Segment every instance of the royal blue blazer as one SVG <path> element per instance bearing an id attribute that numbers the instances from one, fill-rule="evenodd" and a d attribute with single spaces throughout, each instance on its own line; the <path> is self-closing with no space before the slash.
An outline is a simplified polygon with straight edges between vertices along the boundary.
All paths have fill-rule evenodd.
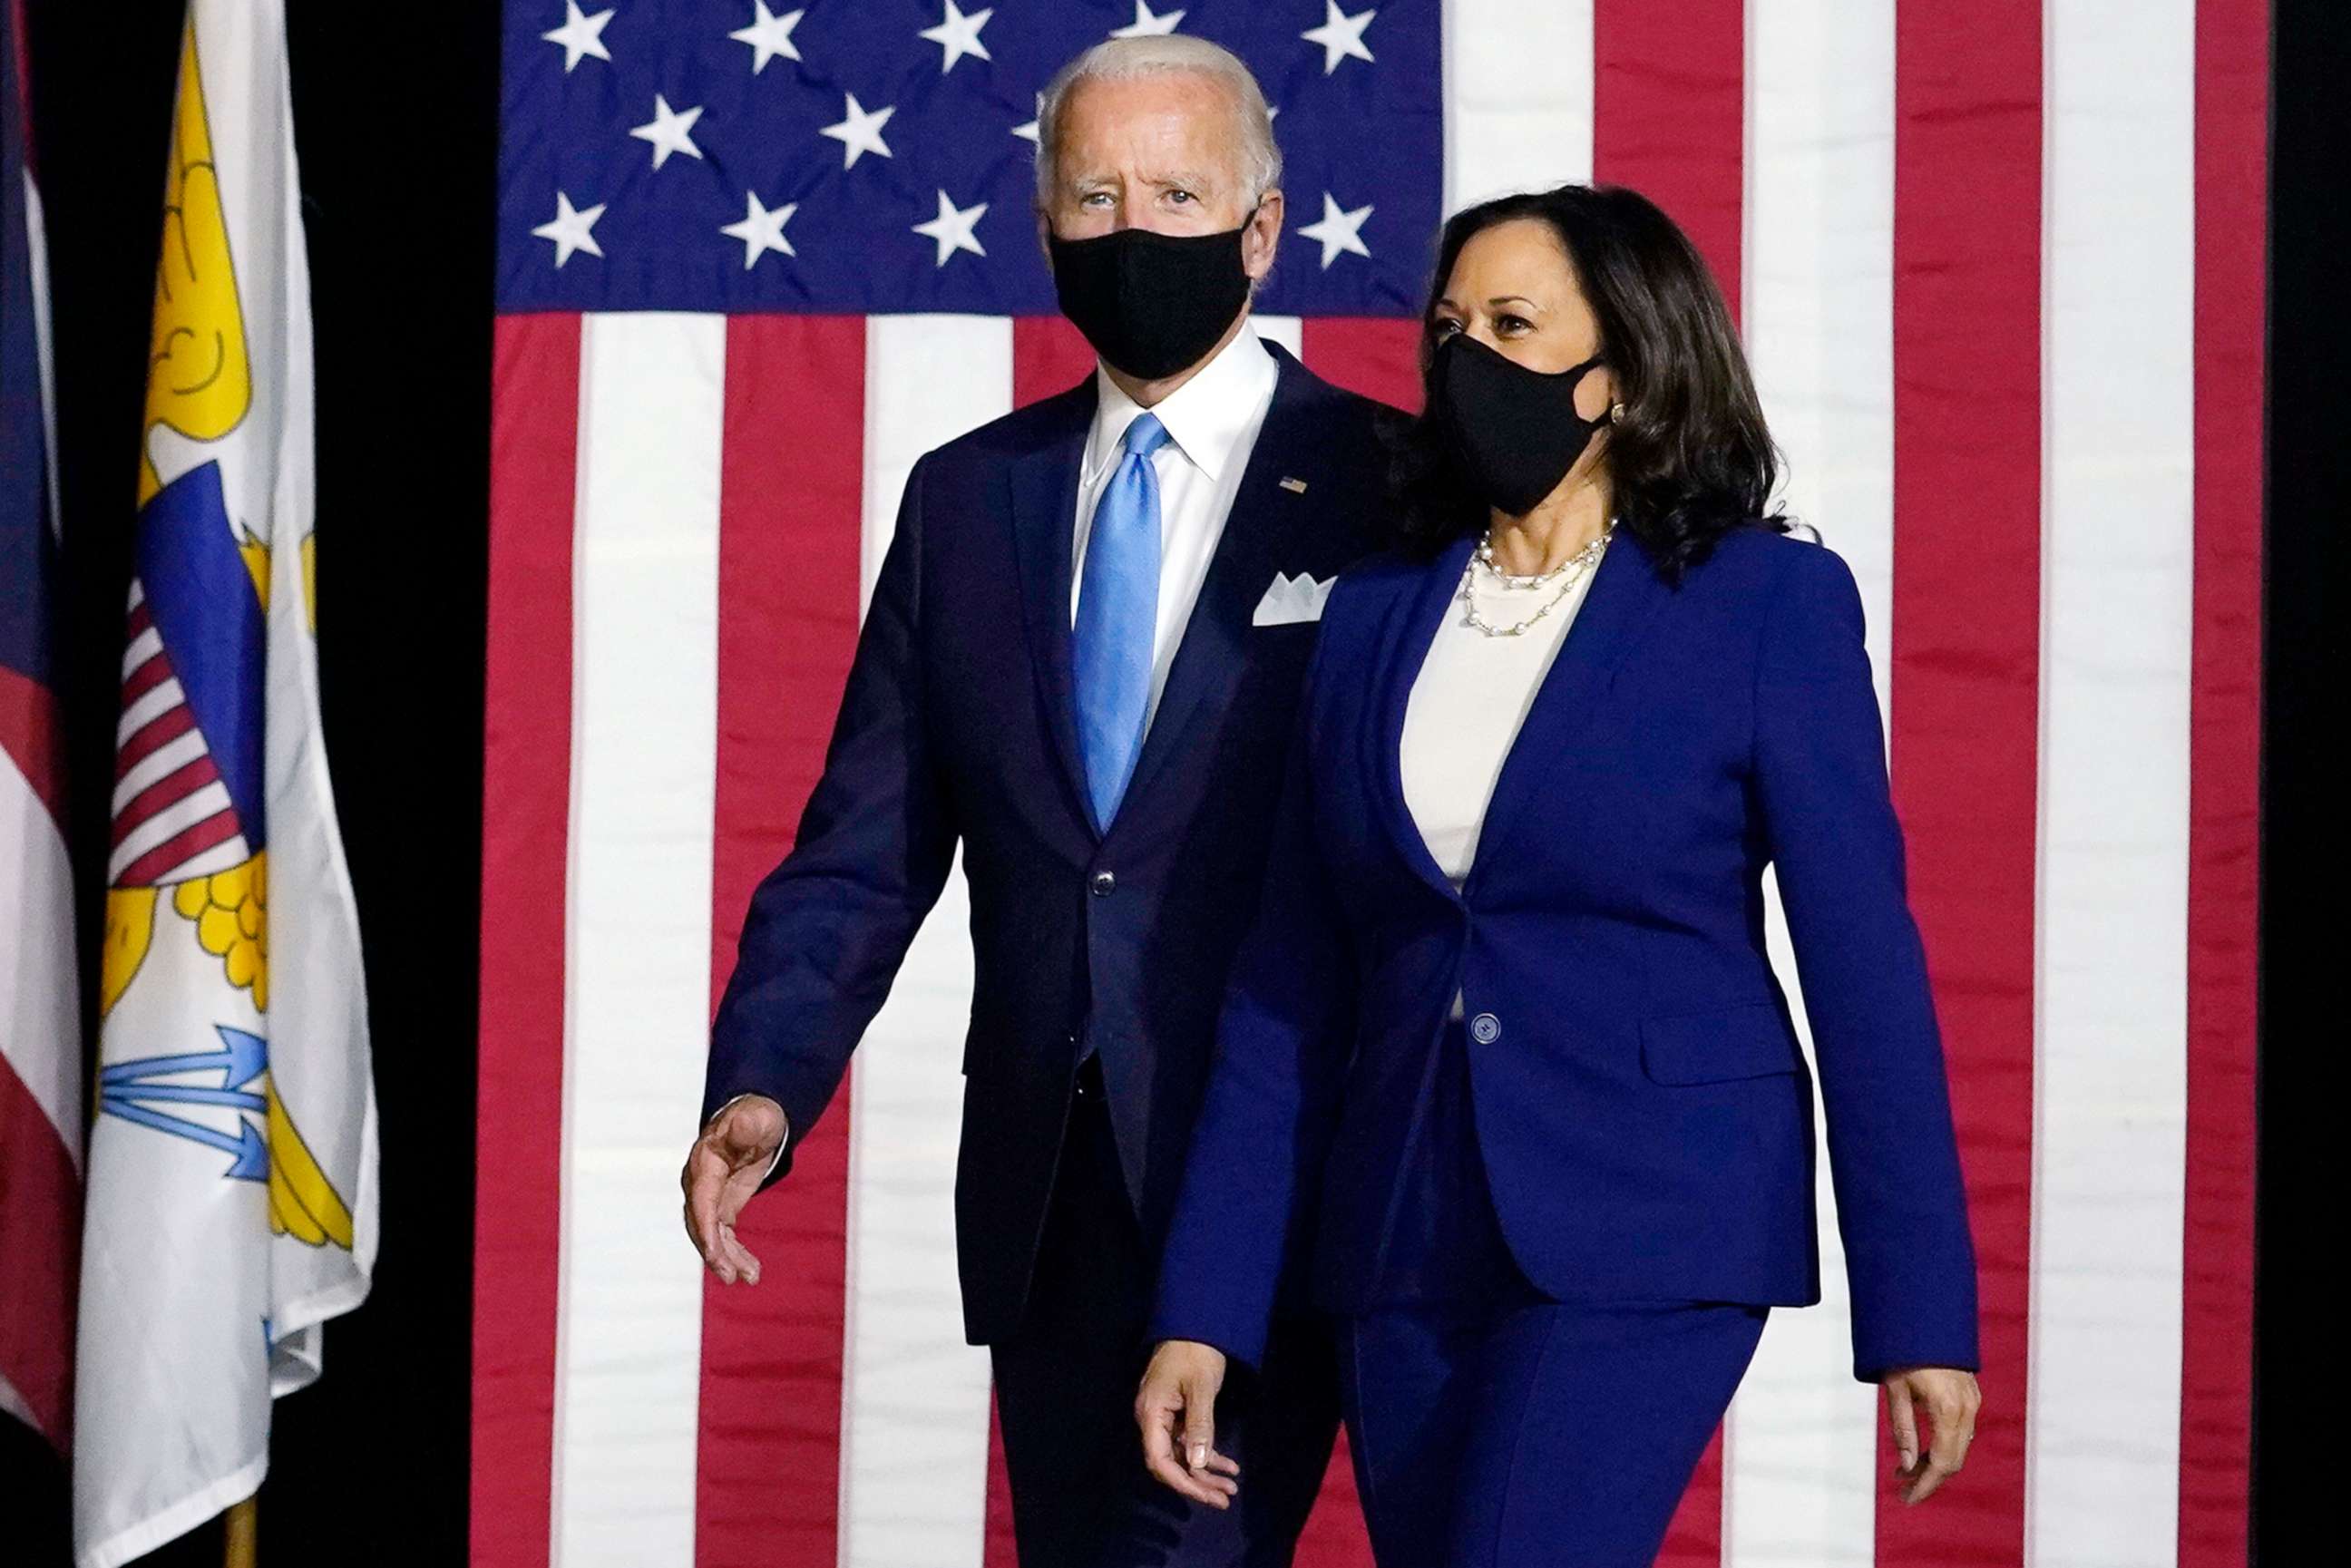
<path id="1" fill-rule="evenodd" d="M 1457 893 L 1431 857 L 1404 802 L 1398 755 L 1408 694 L 1468 559 L 1466 538 L 1434 556 L 1384 553 L 1343 573 L 1327 601 L 1287 771 L 1261 904 L 1224 995 L 1213 1067 L 1165 1249 L 1152 1334 L 1208 1342 L 1245 1363 L 1260 1355 L 1271 1313 L 1298 1293 L 1340 1314 L 1377 1305 L 1401 1177 L 1421 1129 L 1437 1042 L 1458 988 L 1468 1020 L 1477 1135 L 1503 1235 L 1531 1282 L 1559 1301 L 1690 1300 L 1799 1305 L 1820 1300 L 1812 1075 L 1766 950 L 1762 872 L 1775 866 L 1813 1043 L 1853 1307 L 1854 1371 L 1865 1381 L 1898 1365 L 1978 1365 L 1975 1265 L 1941 1050 L 1920 936 L 1906 902 L 1904 857 L 1854 578 L 1826 547 L 1759 528 L 1736 531 L 1671 587 L 1628 529 L 1607 550 L 1500 771 L 1466 887 Z"/>

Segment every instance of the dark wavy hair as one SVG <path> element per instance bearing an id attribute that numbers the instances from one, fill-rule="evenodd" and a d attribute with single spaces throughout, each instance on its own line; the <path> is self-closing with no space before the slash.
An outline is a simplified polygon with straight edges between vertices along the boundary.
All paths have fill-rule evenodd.
<path id="1" fill-rule="evenodd" d="M 1484 525 L 1489 512 L 1433 413 L 1434 313 L 1461 251 L 1471 236 L 1502 223 L 1529 218 L 1547 225 L 1566 248 L 1584 298 L 1597 318 L 1604 362 L 1613 372 L 1624 414 L 1608 428 L 1604 456 L 1619 524 L 1638 537 L 1669 583 L 1706 558 L 1721 536 L 1740 527 L 1788 531 L 1787 520 L 1765 513 L 1780 465 L 1729 312 L 1703 260 L 1686 235 L 1651 200 L 1623 187 L 1567 184 L 1548 191 L 1503 196 L 1465 209 L 1445 223 L 1422 322 L 1423 409 L 1397 435 L 1391 477 L 1405 539 L 1429 551 Z"/>

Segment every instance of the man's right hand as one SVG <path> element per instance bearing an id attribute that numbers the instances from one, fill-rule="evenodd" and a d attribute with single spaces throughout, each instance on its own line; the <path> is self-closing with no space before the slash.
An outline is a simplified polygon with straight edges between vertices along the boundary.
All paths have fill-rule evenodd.
<path id="1" fill-rule="evenodd" d="M 757 1193 L 787 1133 L 783 1107 L 766 1096 L 746 1094 L 716 1112 L 688 1153 L 681 1176 L 685 1229 L 708 1269 L 726 1285 L 739 1279 L 755 1285 L 760 1274 L 760 1263 L 736 1236 L 734 1226 L 747 1200 Z"/>

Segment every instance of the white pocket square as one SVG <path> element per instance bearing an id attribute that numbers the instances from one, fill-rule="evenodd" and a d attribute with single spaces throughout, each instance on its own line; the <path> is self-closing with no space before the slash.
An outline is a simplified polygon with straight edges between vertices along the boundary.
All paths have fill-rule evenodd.
<path id="1" fill-rule="evenodd" d="M 1305 571 L 1292 578 L 1278 571 L 1252 614 L 1253 626 L 1279 625 L 1319 621 L 1336 577 L 1318 580 Z"/>

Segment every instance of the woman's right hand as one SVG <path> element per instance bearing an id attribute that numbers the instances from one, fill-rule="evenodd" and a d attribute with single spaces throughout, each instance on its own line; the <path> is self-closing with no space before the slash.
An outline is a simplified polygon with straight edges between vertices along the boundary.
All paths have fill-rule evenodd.
<path id="1" fill-rule="evenodd" d="M 1215 1449 L 1214 1405 L 1227 1372 L 1227 1356 L 1212 1346 L 1193 1341 L 1173 1340 L 1161 1343 L 1148 1365 L 1136 1396 L 1135 1409 L 1146 1467 L 1157 1479 L 1189 1499 L 1220 1510 L 1228 1508 L 1238 1488 L 1238 1464 Z"/>

